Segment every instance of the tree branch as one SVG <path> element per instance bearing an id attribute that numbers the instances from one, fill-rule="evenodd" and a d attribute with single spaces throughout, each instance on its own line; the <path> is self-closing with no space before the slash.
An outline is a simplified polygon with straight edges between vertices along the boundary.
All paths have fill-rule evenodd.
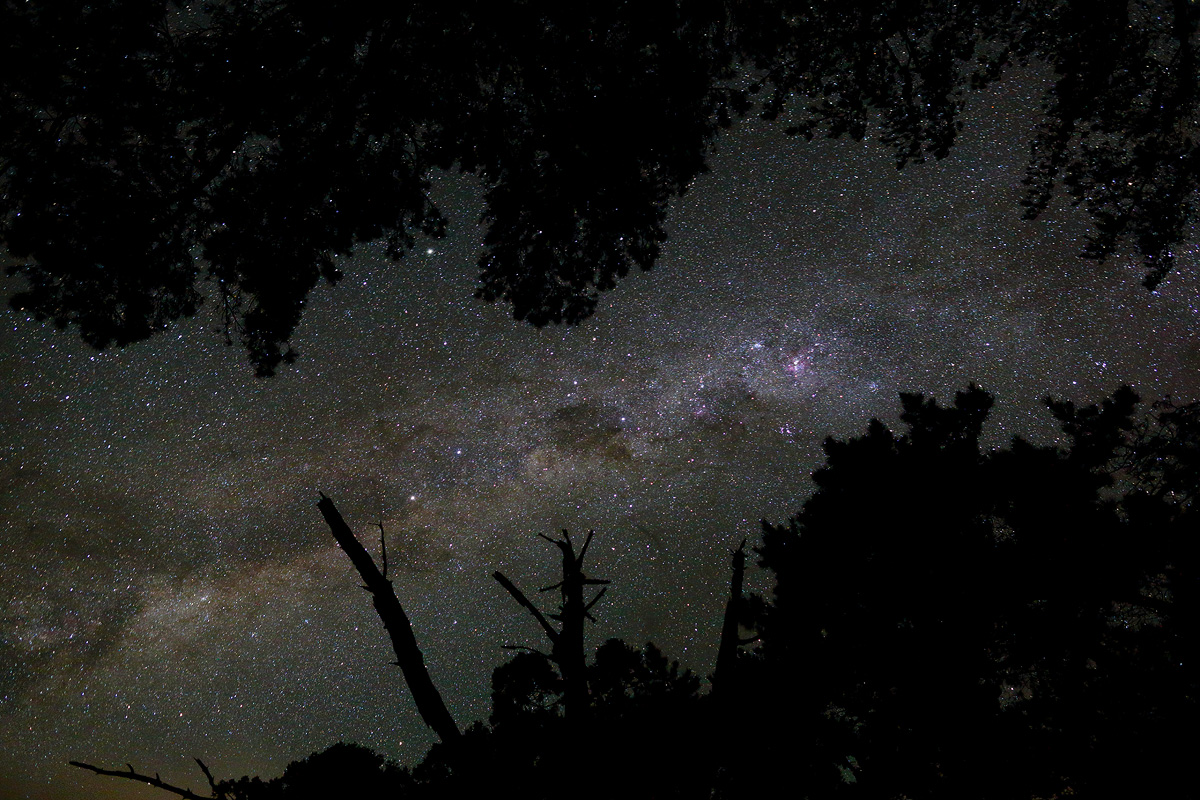
<path id="1" fill-rule="evenodd" d="M 205 773 L 213 790 L 213 794 L 209 797 L 198 795 L 190 790 L 172 785 L 161 780 L 158 774 L 151 776 L 137 773 L 131 765 L 127 764 L 127 771 L 105 769 L 81 762 L 75 761 L 69 761 L 70 765 L 91 771 L 99 775 L 106 776 L 119 777 L 144 783 L 190 800 L 223 800 L 225 794 L 217 792 L 210 773 L 200 760 L 196 759 Z"/>
<path id="2" fill-rule="evenodd" d="M 381 560 L 382 560 L 381 573 L 386 579 L 388 570 L 386 544 L 383 524 L 381 520 L 378 524 L 380 532 Z"/>
<path id="3" fill-rule="evenodd" d="M 577 559 L 578 564 L 582 566 L 583 561 L 590 544 L 594 537 L 594 530 L 590 529 L 583 545 Z M 567 534 L 566 530 L 564 530 L 564 534 Z"/>
<path id="4" fill-rule="evenodd" d="M 457 741 L 461 735 L 430 676 L 412 630 L 411 624 L 398 599 L 391 583 L 377 568 L 372 559 L 345 522 L 331 500 L 322 493 L 318 506 L 338 543 L 356 568 L 372 596 L 375 609 L 391 639 L 394 651 L 420 715 L 425 722 L 444 742 Z"/>
<path id="5" fill-rule="evenodd" d="M 213 797 L 217 797 L 224 794 L 218 790 L 211 772 L 207 767 L 202 760 L 197 757 L 194 759 L 204 774 L 209 784 Z"/>
<path id="6" fill-rule="evenodd" d="M 550 661 L 552 657 L 548 654 L 533 647 L 518 645 L 502 645 L 502 649 L 509 650 L 517 650 L 524 651 L 536 654 Z"/>
<path id="7" fill-rule="evenodd" d="M 558 633 L 537 608 L 510 580 L 499 571 L 494 571 L 493 576 L 510 594 L 518 603 L 529 610 L 534 616 L 545 631 L 552 643 L 557 641 Z"/>
<path id="8" fill-rule="evenodd" d="M 608 586 L 603 586 L 596 596 L 591 601 L 587 603 L 584 609 L 585 614 L 603 597 L 607 590 Z M 608 584 L 608 581 L 604 582 Z"/>

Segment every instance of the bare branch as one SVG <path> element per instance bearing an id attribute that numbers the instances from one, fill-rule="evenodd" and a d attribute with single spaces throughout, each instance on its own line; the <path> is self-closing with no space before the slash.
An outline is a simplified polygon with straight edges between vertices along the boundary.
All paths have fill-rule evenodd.
<path id="1" fill-rule="evenodd" d="M 586 553 L 594 536 L 594 530 L 590 529 L 580 552 L 576 560 L 581 567 Z"/>
<path id="2" fill-rule="evenodd" d="M 585 614 L 603 597 L 606 592 L 608 587 L 604 586 L 592 600 L 586 604 L 584 610 Z M 608 584 L 608 581 L 604 582 Z"/>
<path id="3" fill-rule="evenodd" d="M 381 519 L 378 524 L 380 532 L 381 557 L 382 563 L 381 572 L 384 578 L 387 578 L 388 567 L 386 545 L 384 529 Z"/>
<path id="4" fill-rule="evenodd" d="M 499 571 L 494 571 L 493 576 L 510 594 L 517 602 L 531 612 L 545 631 L 552 642 L 557 641 L 558 633 L 531 601 L 508 579 Z"/>
<path id="5" fill-rule="evenodd" d="M 511 645 L 503 645 L 501 649 L 510 650 L 518 650 L 530 652 L 541 656 L 549 660 L 552 657 L 548 654 L 535 648 L 529 646 Z"/>
<path id="6" fill-rule="evenodd" d="M 220 794 L 217 787 L 211 772 L 200 758 L 197 757 L 194 759 L 204 774 L 209 784 L 213 797 L 217 797 Z"/>
<path id="7" fill-rule="evenodd" d="M 210 774 L 207 769 L 201 764 L 210 783 L 213 787 L 214 793 L 209 798 L 197 794 L 188 789 L 175 786 L 161 780 L 157 774 L 153 776 L 137 773 L 131 765 L 126 763 L 127 771 L 105 769 L 81 762 L 75 761 L 69 761 L 70 765 L 91 771 L 99 775 L 124 778 L 147 784 L 189 800 L 220 800 L 225 795 L 217 793 Z"/>

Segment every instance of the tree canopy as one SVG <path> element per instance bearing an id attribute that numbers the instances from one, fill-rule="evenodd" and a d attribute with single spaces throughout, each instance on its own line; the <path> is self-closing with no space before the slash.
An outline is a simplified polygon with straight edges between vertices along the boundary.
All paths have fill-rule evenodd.
<path id="1" fill-rule="evenodd" d="M 1154 288 L 1174 267 L 1174 251 L 1195 219 L 1197 92 L 1196 39 L 1200 8 L 1185 0 L 1054 0 L 701 3 L 555 3 L 528 1 L 415 5 L 402 14 L 381 4 L 287 0 L 214 0 L 187 11 L 166 0 L 101 0 L 78 7 L 8 0 L 0 8 L 0 24 L 11 44 L 0 57 L 0 242 L 25 285 L 11 305 L 78 330 L 96 348 L 143 339 L 197 310 L 206 298 L 221 304 L 228 337 L 238 339 L 263 375 L 295 357 L 288 343 L 314 285 L 341 277 L 335 260 L 363 242 L 381 241 L 396 260 L 423 234 L 442 236 L 446 223 L 428 192 L 431 169 L 455 169 L 478 176 L 484 192 L 486 231 L 476 295 L 510 304 L 515 317 L 537 325 L 578 322 L 631 268 L 650 269 L 658 255 L 668 203 L 702 173 L 713 139 L 740 114 L 760 113 L 793 135 L 866 136 L 877 128 L 901 165 L 948 154 L 962 125 L 966 97 L 1016 64 L 1041 63 L 1050 73 L 1026 179 L 1025 214 L 1037 217 L 1061 185 L 1095 222 L 1085 255 L 1099 258 L 1128 245 L 1146 260 L 1146 285 Z"/>
<path id="2" fill-rule="evenodd" d="M 916 395 L 902 395 L 904 432 L 896 433 L 874 420 L 860 438 L 826 441 L 827 463 L 813 475 L 817 489 L 788 525 L 765 524 L 760 563 L 778 577 L 771 599 L 761 603 L 759 673 L 815 747 L 803 761 L 811 786 L 837 784 L 837 766 L 871 797 L 1025 797 L 1169 794 L 1179 790 L 1177 770 L 1145 767 L 1183 757 L 1190 745 L 1171 733 L 1193 710 L 1196 696 L 1195 517 L 1193 491 L 1179 492 L 1173 479 L 1196 462 L 1195 435 L 1174 438 L 1191 424 L 1198 407 L 1161 402 L 1139 413 L 1137 396 L 1127 386 L 1094 407 L 1049 402 L 1066 436 L 1066 447 L 1037 447 L 1017 437 L 1009 448 L 984 452 L 977 441 L 992 399 L 977 387 L 959 394 L 950 408 Z"/>

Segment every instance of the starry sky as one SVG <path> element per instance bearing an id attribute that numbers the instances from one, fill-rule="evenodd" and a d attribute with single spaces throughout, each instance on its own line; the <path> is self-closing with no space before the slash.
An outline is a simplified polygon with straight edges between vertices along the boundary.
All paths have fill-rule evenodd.
<path id="1" fill-rule="evenodd" d="M 1037 222 L 1022 221 L 1017 203 L 1039 83 L 1028 75 L 1010 78 L 972 99 L 961 144 L 943 161 L 898 170 L 876 141 L 794 141 L 754 120 L 721 137 L 711 167 L 671 209 L 668 245 L 653 272 L 628 278 L 583 326 L 536 330 L 473 298 L 481 194 L 469 178 L 435 175 L 435 196 L 453 223 L 448 239 L 423 241 L 397 267 L 370 246 L 343 262 L 344 283 L 318 289 L 294 341 L 301 361 L 271 380 L 256 379 L 238 348 L 224 348 L 215 317 L 203 313 L 150 341 L 110 352 L 92 352 L 73 335 L 5 309 L 0 342 L 6 397 L 0 408 L 0 798 L 162 798 L 162 792 L 70 768 L 67 760 L 137 768 L 200 791 L 206 784 L 191 759 L 199 755 L 219 777 L 279 775 L 288 762 L 342 740 L 360 742 L 404 763 L 417 763 L 432 740 L 412 706 L 383 629 L 315 507 L 319 490 L 330 496 L 369 548 L 377 553 L 379 521 L 388 536 L 390 571 L 435 679 L 460 727 L 487 716 L 490 670 L 504 659 L 503 644 L 540 644 L 537 625 L 489 576 L 497 568 L 527 590 L 554 582 L 555 553 L 536 533 L 596 530 L 588 572 L 614 581 L 590 634 L 656 644 L 702 676 L 712 671 L 731 549 L 758 536 L 760 518 L 782 522 L 804 502 L 825 435 L 856 435 L 872 415 L 894 423 L 900 390 L 948 398 L 974 380 L 998 396 L 986 440 L 999 446 L 1018 433 L 1043 443 L 1055 436 L 1042 396 L 1094 402 L 1126 381 L 1146 396 L 1200 397 L 1199 286 L 1195 246 L 1181 252 L 1181 271 L 1150 295 L 1134 259 L 1118 256 L 1101 265 L 1075 258 L 1087 228 L 1080 214 L 1062 202 Z M 755 572 L 749 588 L 768 588 Z"/>

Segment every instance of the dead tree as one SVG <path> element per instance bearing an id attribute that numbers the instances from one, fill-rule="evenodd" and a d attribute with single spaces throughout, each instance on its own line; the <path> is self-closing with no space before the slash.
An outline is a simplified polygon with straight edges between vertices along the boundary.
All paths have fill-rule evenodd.
<path id="1" fill-rule="evenodd" d="M 446 743 L 457 741 L 461 735 L 430 676 L 412 630 L 411 624 L 396 595 L 391 582 L 376 566 L 370 555 L 356 538 L 330 499 L 322 493 L 318 506 L 338 543 L 356 568 L 364 583 L 363 588 L 371 593 L 375 609 L 390 637 L 397 660 L 393 662 L 401 668 L 419 713 L 427 725 Z"/>
<path id="2" fill-rule="evenodd" d="M 543 592 L 560 589 L 562 599 L 559 613 L 547 615 L 562 625 L 556 630 L 543 614 L 516 586 L 498 570 L 492 576 L 523 606 L 528 609 L 542 627 L 551 643 L 550 659 L 557 665 L 564 684 L 564 708 L 567 719 L 577 721 L 587 716 L 590 703 L 584 642 L 584 624 L 587 619 L 595 621 L 589 612 L 606 592 L 609 581 L 585 577 L 582 567 L 585 555 L 595 532 L 590 530 L 580 551 L 576 556 L 567 530 L 563 529 L 563 539 L 552 539 L 544 535 L 538 535 L 560 548 L 562 555 L 562 580 L 558 583 L 539 589 Z M 601 589 L 590 601 L 584 602 L 584 587 L 590 585 L 601 585 Z"/>
<path id="3" fill-rule="evenodd" d="M 730 595 L 726 605 L 715 668 L 712 677 L 714 696 L 725 698 L 730 693 L 735 684 L 734 675 L 740 646 L 753 640 L 743 640 L 739 634 L 739 621 L 742 616 L 743 598 L 742 593 L 745 565 L 744 538 L 738 549 L 732 553 L 732 569 Z"/>
<path id="4" fill-rule="evenodd" d="M 712 769 L 712 786 L 716 788 L 715 796 L 737 795 L 730 777 L 739 773 L 738 762 L 742 757 L 743 723 L 744 715 L 738 705 L 740 646 L 757 641 L 757 637 L 745 638 L 740 637 L 740 624 L 745 615 L 747 603 L 743 595 L 745 564 L 745 538 L 732 554 L 730 590 L 724 613 L 715 668 L 711 676 L 712 686 L 710 698 L 713 703 L 713 713 L 708 720 L 708 730 L 704 743 Z"/>
<path id="5" fill-rule="evenodd" d="M 338 543 L 356 568 L 364 582 L 363 588 L 372 594 L 374 607 L 390 636 L 397 659 L 394 663 L 401 667 L 417 708 L 422 718 L 444 742 L 459 741 L 461 734 L 429 675 L 409 621 L 386 574 L 387 560 L 381 532 L 383 571 L 377 568 L 373 560 L 352 532 L 330 499 L 322 493 L 318 506 Z M 207 798 L 184 788 L 162 781 L 158 774 L 151 776 L 136 772 L 130 764 L 127 770 L 110 770 L 71 760 L 71 765 L 102 775 L 125 778 L 150 785 L 189 800 L 225 800 L 226 794 L 200 759 L 195 759 L 209 783 L 212 794 Z"/>

